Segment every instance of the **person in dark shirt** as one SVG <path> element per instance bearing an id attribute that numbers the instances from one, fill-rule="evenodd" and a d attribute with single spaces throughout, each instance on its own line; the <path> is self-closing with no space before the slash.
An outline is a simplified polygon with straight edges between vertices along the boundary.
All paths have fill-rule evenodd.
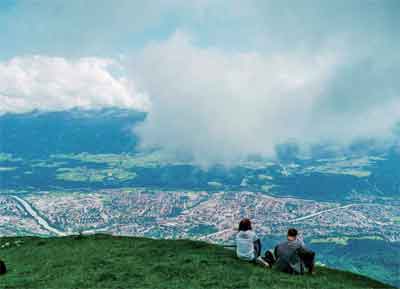
<path id="1" fill-rule="evenodd" d="M 280 271 L 292 274 L 303 274 L 305 267 L 311 275 L 314 271 L 314 265 L 315 253 L 310 250 L 305 246 L 303 241 L 297 238 L 298 233 L 296 229 L 292 228 L 288 230 L 287 241 L 285 241 L 276 246 L 274 250 L 275 260 L 274 267 Z"/>

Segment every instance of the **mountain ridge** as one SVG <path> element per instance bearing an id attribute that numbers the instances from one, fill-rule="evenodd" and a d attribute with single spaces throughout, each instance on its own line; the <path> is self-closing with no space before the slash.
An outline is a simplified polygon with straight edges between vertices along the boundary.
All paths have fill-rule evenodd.
<path id="1" fill-rule="evenodd" d="M 82 235 L 52 238 L 28 237 L 0 237 L 0 257 L 7 263 L 8 273 L 0 278 L 1 288 L 161 288 L 273 288 L 277 289 L 294 288 L 347 288 L 395 288 L 369 278 L 348 272 L 335 270 L 318 266 L 316 275 L 293 276 L 257 266 L 237 259 L 233 251 L 220 246 L 198 241 L 182 240 L 165 240 L 134 237 L 120 237 L 102 234 L 88 236 Z"/>

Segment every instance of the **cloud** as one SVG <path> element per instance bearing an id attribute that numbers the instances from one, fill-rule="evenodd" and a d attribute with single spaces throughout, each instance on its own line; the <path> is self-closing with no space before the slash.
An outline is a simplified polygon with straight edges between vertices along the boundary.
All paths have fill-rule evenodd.
<path id="1" fill-rule="evenodd" d="M 205 0 L 188 1 L 184 0 L 159 0 L 143 1 L 121 0 L 117 2 L 106 0 L 70 0 L 65 2 L 49 0 L 33 1 L 13 1 L 9 3 L 0 2 L 0 33 L 3 47 L 0 51 L 0 59 L 6 59 L 20 55 L 34 54 L 56 56 L 78 57 L 94 55 L 108 57 L 128 53 L 150 41 L 167 38 L 178 26 L 190 24 L 193 19 L 198 19 L 213 1 Z"/>
<path id="2" fill-rule="evenodd" d="M 206 163 L 222 162 L 230 163 L 253 154 L 272 156 L 277 145 L 288 142 L 303 144 L 302 148 L 317 143 L 332 142 L 341 146 L 366 138 L 387 139 L 392 136 L 392 129 L 399 119 L 400 65 L 398 28 L 400 24 L 399 1 L 348 0 L 326 1 L 299 0 L 295 2 L 290 0 L 209 1 L 157 0 L 145 2 L 122 0 L 116 5 L 108 1 L 74 1 L 62 3 L 52 1 L 34 2 L 19 2 L 0 10 L 0 34 L 4 36 L 4 44 L 0 56 L 13 59 L 0 63 L 0 111 L 25 111 L 35 108 L 51 110 L 80 106 L 84 107 L 111 106 L 130 107 L 149 110 L 148 118 L 137 131 L 144 147 L 156 147 Z M 122 61 L 108 60 L 121 54 L 128 56 Z M 49 55 L 33 57 L 17 57 L 29 54 Z M 91 58 L 81 58 L 86 55 L 96 55 Z"/>
<path id="3" fill-rule="evenodd" d="M 64 110 L 77 107 L 89 109 L 114 106 L 142 110 L 146 110 L 148 105 L 147 96 L 137 90 L 133 82 L 122 76 L 117 76 L 122 68 L 116 62 L 109 59 L 95 58 L 82 58 L 74 60 L 69 60 L 60 57 L 31 56 L 27 57 L 17 57 L 5 62 L 0 62 L 0 113 L 11 112 L 19 113 L 26 112 L 36 109 L 43 110 Z"/>
<path id="4" fill-rule="evenodd" d="M 355 58 L 339 46 L 335 47 L 332 43 L 318 51 L 307 52 L 298 50 L 273 53 L 249 52 L 227 52 L 220 49 L 199 47 L 188 35 L 179 32 L 166 41 L 152 44 L 144 48 L 142 54 L 136 56 L 132 64 L 132 79 L 149 93 L 152 105 L 145 122 L 135 130 L 140 137 L 143 148 L 158 147 L 175 154 L 187 156 L 204 165 L 217 162 L 230 164 L 254 154 L 273 156 L 277 145 L 288 142 L 295 142 L 306 145 L 317 144 L 323 142 L 333 142 L 344 145 L 363 138 L 386 137 L 391 134 L 391 130 L 400 117 L 400 88 L 392 73 L 400 72 L 398 65 L 378 62 L 372 58 L 365 57 Z"/>
<path id="5" fill-rule="evenodd" d="M 2 43 L 0 58 L 6 59 L 19 55 L 34 54 L 79 57 L 91 55 L 114 57 L 119 54 L 127 54 L 146 45 L 150 41 L 159 41 L 167 39 L 177 28 L 194 34 L 202 46 L 214 46 L 231 50 L 289 50 L 300 46 L 314 49 L 325 42 L 326 38 L 339 32 L 349 35 L 354 47 L 375 47 L 391 49 L 394 44 L 399 50 L 398 31 L 400 24 L 399 0 L 339 0 L 333 1 L 293 0 L 251 0 L 245 1 L 227 0 L 156 0 L 144 1 L 118 0 L 118 2 L 103 0 L 76 0 L 64 1 L 43 0 L 39 1 L 0 1 L 0 32 Z"/>

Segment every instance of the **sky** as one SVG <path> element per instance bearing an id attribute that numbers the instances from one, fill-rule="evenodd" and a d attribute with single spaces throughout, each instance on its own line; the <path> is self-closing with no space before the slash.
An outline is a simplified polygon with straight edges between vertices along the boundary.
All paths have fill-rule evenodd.
<path id="1" fill-rule="evenodd" d="M 361 139 L 372 138 L 389 142 L 393 137 L 393 131 L 400 118 L 400 0 L 311 0 L 285 1 L 159 0 L 155 1 L 49 0 L 0 0 L 0 113 L 23 113 L 36 109 L 50 111 L 78 108 L 124 107 L 148 112 L 146 120 L 134 131 L 140 138 L 142 148 L 158 147 L 176 154 L 188 155 L 196 161 L 204 163 L 234 162 L 255 154 L 273 156 L 277 145 L 294 141 L 305 147 L 324 142 L 334 142 L 343 147 Z"/>

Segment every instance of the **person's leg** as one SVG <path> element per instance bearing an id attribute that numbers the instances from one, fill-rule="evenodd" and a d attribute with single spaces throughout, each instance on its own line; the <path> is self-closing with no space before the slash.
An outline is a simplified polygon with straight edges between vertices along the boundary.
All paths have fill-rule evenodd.
<path id="1" fill-rule="evenodd" d="M 308 261 L 307 262 L 306 264 L 305 262 L 305 266 L 308 270 L 308 273 L 312 274 L 314 273 L 315 259 L 315 254 L 313 251 Z"/>
<path id="2" fill-rule="evenodd" d="M 275 263 L 275 258 L 273 253 L 269 250 L 268 249 L 265 253 L 264 258 L 264 260 L 270 264 L 270 266 L 274 265 Z"/>
<path id="3" fill-rule="evenodd" d="M 259 239 L 254 242 L 254 244 L 255 262 L 261 265 L 269 268 L 270 266 L 270 264 L 263 259 L 260 255 L 261 255 L 261 243 L 260 239 Z"/>
<path id="4" fill-rule="evenodd" d="M 304 264 L 304 267 L 307 269 L 308 273 L 313 273 L 314 269 L 315 259 L 315 252 L 311 251 L 306 251 L 308 252 L 304 252 L 301 257 Z"/>
<path id="5" fill-rule="evenodd" d="M 273 253 L 275 254 L 273 254 L 276 260 L 279 256 L 278 255 L 278 246 L 277 244 L 274 248 L 274 249 Z"/>
<path id="6" fill-rule="evenodd" d="M 261 254 L 261 243 L 260 239 L 256 239 L 258 240 L 254 241 L 254 248 L 255 256 L 256 258 L 260 256 Z"/>

